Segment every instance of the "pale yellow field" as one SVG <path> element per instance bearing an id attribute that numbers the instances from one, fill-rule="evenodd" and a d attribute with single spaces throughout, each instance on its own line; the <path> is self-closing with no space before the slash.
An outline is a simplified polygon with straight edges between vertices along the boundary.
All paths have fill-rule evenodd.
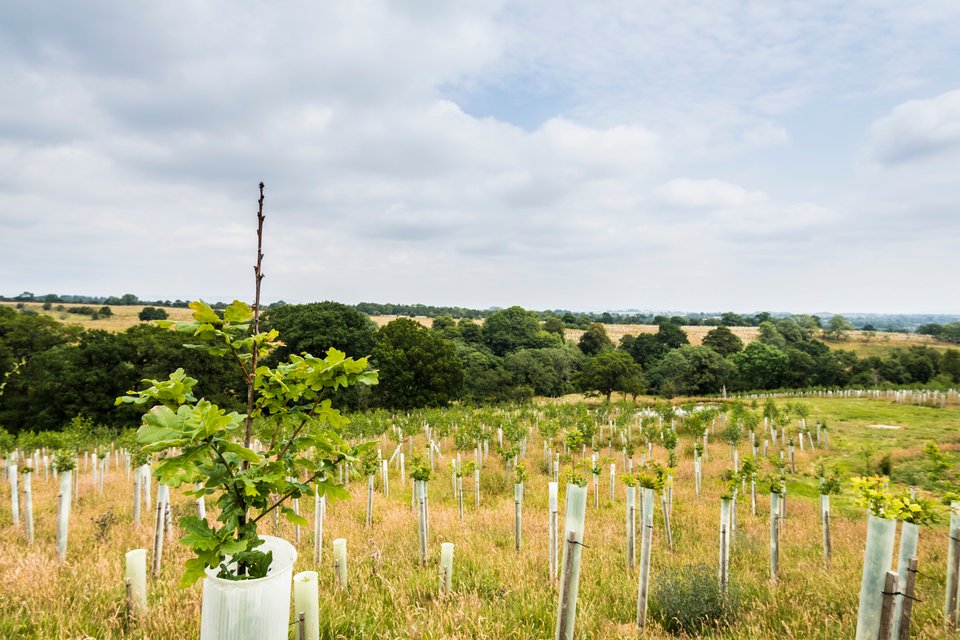
<path id="1" fill-rule="evenodd" d="M 98 309 L 105 305 L 72 303 L 54 303 L 52 310 L 44 311 L 41 303 L 24 303 L 25 308 L 47 315 L 67 324 L 81 326 L 88 329 L 100 329 L 110 331 L 122 331 L 141 322 L 137 316 L 145 305 L 133 305 L 129 306 L 121 305 L 110 306 L 113 315 L 95 320 L 86 315 L 67 313 L 65 309 L 77 306 L 88 306 Z M 190 320 L 192 311 L 190 309 L 182 308 L 164 307 L 170 320 Z M 14 307 L 19 303 L 7 302 L 0 302 L 4 305 Z M 55 311 L 56 307 L 62 304 L 64 311 Z"/>

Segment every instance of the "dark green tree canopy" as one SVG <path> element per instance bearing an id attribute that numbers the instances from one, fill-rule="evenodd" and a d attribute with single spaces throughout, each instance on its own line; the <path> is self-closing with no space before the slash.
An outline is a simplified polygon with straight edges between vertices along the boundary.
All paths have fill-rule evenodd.
<path id="1" fill-rule="evenodd" d="M 602 351 L 595 356 L 587 360 L 577 378 L 581 388 L 586 391 L 594 391 L 604 395 L 608 403 L 614 390 L 636 395 L 644 391 L 645 383 L 642 371 L 630 355 L 622 351 L 610 349 Z"/>
<path id="2" fill-rule="evenodd" d="M 702 342 L 703 346 L 710 347 L 722 356 L 729 356 L 742 350 L 744 345 L 743 341 L 726 326 L 721 325 L 713 329 L 706 334 Z"/>
<path id="3" fill-rule="evenodd" d="M 579 342 L 579 346 L 584 355 L 589 356 L 593 356 L 603 350 L 615 348 L 609 337 L 603 324 L 599 323 L 592 323 L 580 338 Z"/>
<path id="4" fill-rule="evenodd" d="M 658 342 L 670 349 L 675 349 L 689 343 L 688 337 L 686 333 L 678 323 L 671 321 L 661 321 L 658 325 L 658 332 L 655 334 Z"/>
<path id="5" fill-rule="evenodd" d="M 408 409 L 430 406 L 442 406 L 459 397 L 464 385 L 463 367 L 453 344 L 416 322 L 407 318 L 399 318 L 387 324 L 378 331 L 371 358 L 380 375 L 381 382 L 376 388 L 375 397 L 382 406 L 399 409 Z"/>
<path id="6" fill-rule="evenodd" d="M 141 321 L 163 320 L 168 318 L 168 314 L 165 309 L 151 306 L 146 306 L 139 312 L 138 317 Z M 109 306 L 104 308 L 109 309 Z"/>
<path id="7" fill-rule="evenodd" d="M 341 303 L 327 301 L 316 303 L 293 305 L 289 304 L 270 308 L 265 315 L 265 326 L 278 330 L 283 337 L 284 344 L 271 355 L 270 362 L 284 362 L 290 355 L 303 353 L 322 354 L 332 347 L 344 352 L 348 357 L 359 358 L 370 354 L 376 339 L 376 326 L 369 317 L 353 308 Z"/>
<path id="8" fill-rule="evenodd" d="M 711 347 L 687 345 L 680 348 L 670 351 L 647 371 L 647 380 L 659 390 L 661 394 L 669 396 L 684 395 L 700 395 L 720 393 L 725 385 L 729 385 L 736 375 L 736 367 Z"/>
<path id="9" fill-rule="evenodd" d="M 789 357 L 785 352 L 772 345 L 757 341 L 751 343 L 742 351 L 731 356 L 731 360 L 736 364 L 739 371 L 741 388 L 748 390 L 759 389 L 768 389 L 780 387 L 789 365 Z"/>
<path id="10" fill-rule="evenodd" d="M 542 329 L 537 315 L 518 306 L 514 306 L 493 313 L 486 319 L 483 325 L 483 338 L 486 345 L 495 355 L 502 356 L 524 348 L 543 348 L 557 346 L 561 346 L 561 340 L 554 334 L 548 333 Z"/>
<path id="11" fill-rule="evenodd" d="M 512 374 L 514 384 L 529 386 L 533 389 L 535 394 L 553 397 L 561 396 L 574 390 L 573 379 L 576 372 L 580 367 L 582 357 L 574 347 L 566 348 L 524 349 L 504 357 L 504 368 Z"/>

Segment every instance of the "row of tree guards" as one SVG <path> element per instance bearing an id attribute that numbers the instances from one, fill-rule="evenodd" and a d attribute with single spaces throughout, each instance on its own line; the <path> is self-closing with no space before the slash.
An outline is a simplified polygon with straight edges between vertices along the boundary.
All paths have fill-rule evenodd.
<path id="1" fill-rule="evenodd" d="M 856 639 L 908 637 L 914 584 L 919 525 L 903 522 L 895 572 L 892 568 L 896 521 L 869 515 Z M 549 574 L 559 590 L 555 637 L 572 639 L 587 508 L 587 486 L 567 484 L 564 529 L 559 531 L 559 456 L 546 447 L 544 458 L 554 480 L 548 483 Z M 673 477 L 668 474 L 660 488 L 626 485 L 626 564 L 631 570 L 638 566 L 637 626 L 645 626 L 649 592 L 656 493 L 659 492 L 667 547 L 672 549 L 671 521 Z M 155 507 L 151 507 L 150 464 L 133 465 L 133 457 L 119 450 L 102 455 L 83 455 L 84 466 L 89 469 L 95 491 L 101 494 L 111 463 L 123 464 L 133 488 L 133 521 L 139 523 L 152 508 L 154 535 L 151 575 L 160 575 L 164 539 L 173 536 L 169 488 L 158 483 Z M 56 461 L 35 451 L 28 469 L 45 468 L 59 481 L 56 551 L 61 561 L 66 559 L 70 507 L 78 492 L 80 457 Z M 950 536 L 944 609 L 946 625 L 955 628 L 960 618 L 960 512 L 955 504 L 950 517 Z M 20 499 L 24 504 L 22 524 L 27 544 L 33 544 L 31 472 L 20 473 L 16 452 L 6 460 L 13 522 L 21 524 Z M 718 579 L 722 590 L 729 583 L 731 543 L 736 533 L 738 488 L 720 500 Z M 131 616 L 147 610 L 147 550 L 141 548 L 127 553 L 125 579 Z M 316 609 L 317 573 L 308 571 L 297 574 L 293 580 L 297 613 L 303 613 L 303 636 L 313 638 L 318 627 Z M 428 476 L 414 469 L 411 501 L 416 510 L 420 562 L 429 563 L 429 523 Z M 772 582 L 779 580 L 780 532 L 786 513 L 785 485 L 770 492 L 770 574 Z M 453 589 L 453 544 L 445 541 L 440 548 L 439 592 L 447 596 Z M 346 539 L 338 538 L 332 542 L 335 583 L 342 589 L 348 588 Z M 377 458 L 382 493 L 389 495 L 389 466 L 396 460 L 402 486 L 406 484 L 402 442 L 389 460 Z M 314 496 L 314 563 L 322 562 L 325 497 Z M 823 494 L 820 504 L 824 564 L 829 566 L 831 553 L 829 494 Z M 461 520 L 463 516 L 463 466 L 458 455 L 451 465 L 451 482 Z M 514 482 L 515 548 L 520 552 L 524 481 Z M 706 433 L 694 449 L 695 495 L 700 496 L 707 439 Z M 472 465 L 476 506 L 480 504 L 480 473 L 488 447 L 477 445 Z M 373 525 L 374 474 L 367 475 L 367 526 Z M 599 461 L 596 453 L 592 459 L 594 508 L 599 508 Z M 609 463 L 609 494 L 611 502 L 616 500 L 616 463 Z M 756 515 L 756 478 L 750 477 L 751 512 Z M 517 464 L 518 453 L 505 466 L 522 478 L 522 466 Z M 441 457 L 441 443 L 431 440 L 426 451 Z M 202 497 L 195 502 L 198 516 L 205 517 L 206 512 Z M 827 447 L 826 430 L 818 430 L 817 442 Z M 785 436 L 771 429 L 771 438 L 783 444 Z M 738 467 L 738 450 L 730 448 L 734 468 Z M 349 483 L 350 470 L 341 470 L 344 483 Z M 628 458 L 623 465 L 633 472 L 633 458 Z M 753 453 L 758 454 L 759 443 L 751 437 Z M 640 541 L 639 560 L 636 548 L 638 520 Z M 792 443 L 789 450 L 792 466 L 794 455 Z M 808 431 L 811 449 L 815 445 Z"/>

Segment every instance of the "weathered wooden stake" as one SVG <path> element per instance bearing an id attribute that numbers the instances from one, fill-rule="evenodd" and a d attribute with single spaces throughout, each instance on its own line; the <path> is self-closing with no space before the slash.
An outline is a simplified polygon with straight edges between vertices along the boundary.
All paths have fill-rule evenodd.
<path id="1" fill-rule="evenodd" d="M 887 571 L 885 575 L 879 626 L 878 640 L 895 640 L 893 620 L 896 606 L 898 573 L 891 571 Z"/>
<path id="2" fill-rule="evenodd" d="M 908 640 L 910 635 L 910 623 L 912 615 L 912 608 L 915 597 L 915 580 L 917 572 L 918 558 L 914 557 L 909 560 L 906 580 L 901 597 L 903 602 L 898 634 L 898 640 Z"/>

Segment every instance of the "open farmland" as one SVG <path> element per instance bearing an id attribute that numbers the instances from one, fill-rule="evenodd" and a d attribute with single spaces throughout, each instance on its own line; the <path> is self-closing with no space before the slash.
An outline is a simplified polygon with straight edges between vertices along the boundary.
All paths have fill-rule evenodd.
<path id="1" fill-rule="evenodd" d="M 89 304 L 55 303 L 50 310 L 44 310 L 42 303 L 24 303 L 0 302 L 2 305 L 14 307 L 18 304 L 23 304 L 24 308 L 53 318 L 61 322 L 82 327 L 88 329 L 99 329 L 115 332 L 123 331 L 142 322 L 137 315 L 144 309 L 144 305 L 114 305 L 108 307 L 113 315 L 101 317 L 95 320 L 88 315 L 66 312 L 67 308 L 85 306 L 98 309 L 105 305 Z M 187 308 L 163 307 L 171 320 L 184 321 L 190 320 L 191 310 Z M 57 310 L 57 306 L 62 306 L 64 310 Z"/>
<path id="2" fill-rule="evenodd" d="M 847 339 L 842 341 L 830 340 L 825 342 L 831 349 L 842 349 L 855 351 L 860 356 L 880 355 L 894 348 L 904 348 L 912 346 L 924 346 L 942 350 L 957 347 L 957 345 L 937 341 L 930 336 L 918 334 L 874 332 L 854 330 L 849 332 Z M 604 328 L 614 344 L 619 343 L 620 339 L 627 335 L 654 334 L 658 331 L 658 325 L 624 324 L 603 324 Z M 699 325 L 686 325 L 681 326 L 691 344 L 700 345 L 708 332 L 715 327 Z M 746 344 L 758 339 L 759 331 L 757 327 L 734 327 L 728 328 Z M 585 331 L 578 329 L 566 329 L 564 335 L 567 340 L 578 341 Z M 399 316 L 382 316 L 370 316 L 377 326 L 383 326 Z M 419 316 L 410 318 L 427 328 L 433 324 L 433 318 Z"/>
<path id="3" fill-rule="evenodd" d="M 543 638 L 552 635 L 558 595 L 548 571 L 547 468 L 538 426 L 553 422 L 562 430 L 546 444 L 560 451 L 560 436 L 585 414 L 582 406 L 559 407 L 552 403 L 504 414 L 485 409 L 475 414 L 458 409 L 401 415 L 378 413 L 358 416 L 357 425 L 365 430 L 388 431 L 379 439 L 384 459 L 398 446 L 388 427 L 394 423 L 417 434 L 400 449 L 408 455 L 426 450 L 423 420 L 432 424 L 441 450 L 430 485 L 430 522 L 427 565 L 418 562 L 416 516 L 411 507 L 411 481 L 391 465 L 387 497 L 378 475 L 373 502 L 373 525 L 365 527 L 366 483 L 359 477 L 350 481 L 351 498 L 328 504 L 321 561 L 313 561 L 313 534 L 308 526 L 301 529 L 295 570 L 317 570 L 320 577 L 320 638 Z M 787 473 L 787 514 L 782 526 L 779 583 L 771 584 L 768 571 L 769 501 L 759 487 L 757 514 L 751 514 L 749 493 L 741 494 L 730 565 L 731 587 L 740 603 L 729 627 L 703 629 L 704 636 L 722 638 L 853 638 L 866 528 L 864 510 L 854 505 L 847 480 L 834 502 L 832 563 L 825 569 L 821 553 L 815 469 L 817 463 L 838 464 L 846 475 L 863 472 L 864 455 L 895 454 L 894 479 L 899 468 L 909 468 L 913 482 L 924 487 L 928 478 L 920 450 L 929 439 L 942 443 L 952 464 L 956 463 L 955 445 L 960 441 L 960 408 L 952 404 L 943 409 L 893 404 L 882 400 L 810 398 L 808 423 L 829 422 L 831 449 L 797 450 L 797 470 Z M 196 638 L 200 608 L 200 586 L 181 589 L 175 585 L 188 552 L 168 538 L 160 576 L 149 581 L 149 610 L 136 624 L 125 621 L 122 554 L 132 548 L 152 549 L 153 525 L 148 510 L 140 526 L 131 524 L 132 484 L 114 455 L 102 495 L 81 460 L 78 495 L 71 515 L 68 560 L 58 567 L 54 548 L 57 484 L 38 469 L 34 474 L 36 542 L 27 546 L 21 529 L 11 524 L 9 486 L 0 493 L 0 636 L 7 638 Z M 590 481 L 577 614 L 577 638 L 636 638 L 637 571 L 628 569 L 625 560 L 623 458 L 620 446 L 600 448 L 599 507 Z M 657 502 L 652 545 L 650 622 L 641 637 L 670 638 L 658 620 L 664 597 L 657 586 L 685 567 L 702 564 L 715 576 L 722 473 L 731 467 L 730 447 L 714 432 L 703 465 L 703 490 L 696 497 L 690 436 L 680 435 L 671 513 L 673 552 L 667 548 L 662 510 Z M 941 625 L 947 529 L 939 525 L 922 529 L 918 554 L 920 570 L 912 638 L 948 638 Z M 472 476 L 464 474 L 465 513 L 461 522 L 451 484 L 450 462 L 456 457 L 454 429 L 473 418 L 493 442 L 481 472 L 480 508 L 474 507 Z M 520 551 L 514 549 L 514 490 L 495 451 L 497 425 L 515 421 L 530 436 L 522 462 L 527 470 Z M 453 593 L 442 598 L 437 591 L 437 559 L 441 541 L 455 543 Z M 330 540 L 345 537 L 349 556 L 349 587 L 337 589 L 331 565 Z M 623 431 L 628 424 L 638 447 L 632 458 L 638 467 L 646 449 L 638 418 L 627 404 L 619 404 L 626 417 L 610 414 Z M 270 521 L 263 532 L 297 540 L 293 525 Z M 173 516 L 193 513 L 193 501 L 173 491 Z M 580 457 L 575 452 L 561 461 L 561 506 L 565 476 Z M 654 436 L 651 458 L 665 465 L 669 454 Z M 610 462 L 618 465 L 613 500 L 608 495 Z M 313 500 L 301 503 L 302 513 L 312 522 Z M 737 445 L 741 459 L 751 454 L 747 440 Z M 473 448 L 464 448 L 463 462 L 473 458 Z M 795 419 L 785 426 L 791 435 L 798 429 Z M 874 429 L 877 423 L 901 428 Z"/>

